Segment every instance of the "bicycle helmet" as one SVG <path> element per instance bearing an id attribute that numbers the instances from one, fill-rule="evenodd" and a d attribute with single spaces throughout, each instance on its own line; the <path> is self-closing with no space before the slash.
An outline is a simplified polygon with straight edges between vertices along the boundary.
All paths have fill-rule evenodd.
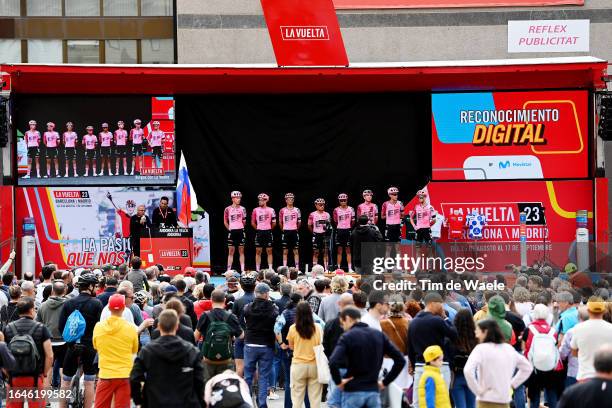
<path id="1" fill-rule="evenodd" d="M 238 198 L 242 197 L 242 193 L 239 191 L 232 191 L 231 194 L 231 198 Z"/>
<path id="2" fill-rule="evenodd" d="M 341 201 L 348 200 L 348 195 L 344 193 L 342 193 L 338 195 L 338 200 Z"/>
<path id="3" fill-rule="evenodd" d="M 79 287 L 87 287 L 91 285 L 95 285 L 98 283 L 98 279 L 93 273 L 89 272 L 84 272 L 86 273 L 81 273 L 78 278 L 77 283 Z"/>
<path id="4" fill-rule="evenodd" d="M 66 124 L 67 128 L 69 126 L 73 127 L 74 126 L 72 122 L 67 122 Z"/>
<path id="5" fill-rule="evenodd" d="M 363 191 L 362 195 L 365 197 L 367 195 L 373 195 L 373 194 L 372 190 L 368 189 L 367 189 Z"/>
<path id="6" fill-rule="evenodd" d="M 318 198 L 314 201 L 315 205 L 322 204 L 324 205 L 325 204 L 325 200 L 322 198 Z"/>
<path id="7" fill-rule="evenodd" d="M 286 193 L 284 198 L 287 199 L 294 199 L 295 197 L 293 193 Z"/>
<path id="8" fill-rule="evenodd" d="M 394 187 L 390 187 L 387 191 L 389 196 L 390 195 L 395 195 L 399 193 L 399 192 L 398 188 Z"/>
<path id="9" fill-rule="evenodd" d="M 88 126 L 87 125 L 86 130 L 93 130 L 94 129 L 93 126 Z"/>
<path id="10" fill-rule="evenodd" d="M 30 125 L 35 125 L 38 123 L 34 120 L 31 120 L 27 123 Z"/>
<path id="11" fill-rule="evenodd" d="M 428 195 L 427 194 L 425 190 L 419 190 L 416 195 L 419 197 L 424 196 L 424 197 Z"/>
<path id="12" fill-rule="evenodd" d="M 254 287 L 256 284 L 256 278 L 250 275 L 245 275 L 240 278 L 240 282 L 241 286 L 252 287 Z"/>
<path id="13" fill-rule="evenodd" d="M 269 196 L 267 194 L 263 193 L 262 193 L 258 195 L 258 200 L 262 200 L 267 201 L 269 200 Z"/>
<path id="14" fill-rule="evenodd" d="M 125 123 L 121 120 L 117 122 L 117 125 L 122 125 Z"/>
<path id="15" fill-rule="evenodd" d="M 102 123 L 101 127 L 103 128 L 107 128 L 109 127 L 108 123 Z"/>
<path id="16" fill-rule="evenodd" d="M 159 126 L 160 124 L 160 122 L 158 121 L 153 121 L 152 124 L 154 126 Z"/>
<path id="17" fill-rule="evenodd" d="M 141 120 L 139 119 L 135 119 L 133 123 L 136 124 L 141 124 Z"/>
<path id="18" fill-rule="evenodd" d="M 145 303 L 147 302 L 149 298 L 149 294 L 148 292 L 144 290 L 140 290 L 134 294 L 134 301 L 137 303 Z"/>
<path id="19" fill-rule="evenodd" d="M 49 122 L 45 125 L 47 125 L 47 127 L 53 127 L 54 129 L 55 125 L 53 122 Z"/>

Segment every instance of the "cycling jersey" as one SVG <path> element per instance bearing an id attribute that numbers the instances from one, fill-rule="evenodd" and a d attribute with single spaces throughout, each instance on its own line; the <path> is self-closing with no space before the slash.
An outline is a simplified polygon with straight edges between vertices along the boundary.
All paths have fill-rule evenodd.
<path id="1" fill-rule="evenodd" d="M 92 134 L 92 135 L 87 134 L 83 136 L 83 141 L 85 145 L 86 150 L 94 150 L 96 146 L 97 141 L 97 137 L 96 136 Z"/>
<path id="2" fill-rule="evenodd" d="M 320 212 L 318 211 L 313 211 L 309 216 L 308 221 L 308 225 L 313 227 L 313 233 L 321 234 L 326 232 L 326 228 L 331 219 L 331 217 L 329 213 L 325 211 Z"/>
<path id="3" fill-rule="evenodd" d="M 401 201 L 397 200 L 394 204 L 390 200 L 385 202 L 384 201 L 381 211 L 386 217 L 386 225 L 401 225 L 401 215 L 403 212 L 403 205 Z"/>
<path id="4" fill-rule="evenodd" d="M 162 140 L 164 136 L 164 132 L 160 130 L 154 130 L 150 132 L 149 137 L 150 146 L 153 147 L 161 147 L 162 145 Z"/>
<path id="5" fill-rule="evenodd" d="M 338 206 L 333 211 L 333 219 L 336 224 L 338 229 L 350 229 L 355 219 L 355 212 L 353 208 L 349 206 L 345 208 Z"/>
<path id="6" fill-rule="evenodd" d="M 40 139 L 40 135 L 39 131 L 35 130 L 33 131 L 26 131 L 26 138 L 27 146 L 30 147 L 39 147 Z"/>
<path id="7" fill-rule="evenodd" d="M 133 144 L 142 144 L 143 141 L 144 131 L 142 128 L 138 129 L 134 128 L 130 130 L 130 137 L 132 140 Z"/>
<path id="8" fill-rule="evenodd" d="M 119 146 L 125 146 L 127 141 L 127 131 L 123 129 L 119 129 L 115 131 L 115 137 L 116 145 Z"/>
<path id="9" fill-rule="evenodd" d="M 299 209 L 295 207 L 289 208 L 290 207 L 285 207 L 280 210 L 279 215 L 280 220 L 282 220 L 283 224 L 283 231 L 296 230 L 298 229 L 298 224 L 301 220 L 301 213 Z"/>
<path id="10" fill-rule="evenodd" d="M 272 222 L 276 220 L 276 214 L 274 209 L 270 207 L 256 207 L 252 212 L 252 216 L 251 220 L 256 224 L 256 229 L 261 231 L 266 230 L 272 230 Z"/>
<path id="11" fill-rule="evenodd" d="M 63 136 L 65 147 L 70 148 L 74 148 L 76 143 L 77 138 L 77 134 L 74 132 L 68 132 L 68 131 L 63 133 Z"/>
<path id="12" fill-rule="evenodd" d="M 112 133 L 108 132 L 102 132 L 99 134 L 100 138 L 100 143 L 101 147 L 109 147 L 111 146 L 111 142 L 113 137 Z"/>
<path id="13" fill-rule="evenodd" d="M 224 219 L 228 224 L 230 230 L 244 229 L 244 223 L 247 217 L 247 213 L 245 207 L 241 206 L 235 206 L 231 205 L 226 207 L 224 211 Z"/>
<path id="14" fill-rule="evenodd" d="M 461 239 L 463 235 L 463 228 L 465 224 L 463 216 L 459 215 L 451 214 L 448 219 L 449 229 L 449 237 L 452 239 Z"/>
<path id="15" fill-rule="evenodd" d="M 434 208 L 430 205 L 424 204 L 426 205 L 417 204 L 415 207 L 416 229 L 427 228 L 431 228 L 431 221 L 435 216 L 435 212 Z"/>
<path id="16" fill-rule="evenodd" d="M 357 208 L 357 217 L 361 216 L 362 215 L 367 215 L 368 217 L 368 222 L 373 225 L 375 218 L 378 214 L 378 207 L 375 203 L 369 202 L 364 202 L 360 204 L 359 204 Z"/>
<path id="17" fill-rule="evenodd" d="M 48 148 L 52 148 L 57 147 L 57 143 L 59 139 L 59 135 L 57 132 L 53 131 L 48 131 L 44 133 L 44 139 L 45 143 Z"/>
<path id="18" fill-rule="evenodd" d="M 173 152 L 174 150 L 174 136 L 171 134 L 166 134 L 163 139 L 163 150 L 166 152 Z"/>
<path id="19" fill-rule="evenodd" d="M 476 212 L 471 213 L 466 216 L 466 221 L 468 228 L 468 237 L 471 239 L 480 239 L 483 237 L 482 233 L 483 229 L 486 224 L 486 216 L 480 214 Z"/>
<path id="20" fill-rule="evenodd" d="M 441 238 L 441 232 L 443 224 L 445 220 L 445 218 L 442 214 L 436 213 L 435 221 L 433 225 L 431 227 L 431 237 L 437 239 Z"/>

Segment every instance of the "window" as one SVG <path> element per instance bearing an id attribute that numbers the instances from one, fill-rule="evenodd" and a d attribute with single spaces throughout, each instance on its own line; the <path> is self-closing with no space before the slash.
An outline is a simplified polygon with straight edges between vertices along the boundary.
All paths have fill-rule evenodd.
<path id="1" fill-rule="evenodd" d="M 0 16 L 20 16 L 20 0 L 0 0 Z"/>
<path id="2" fill-rule="evenodd" d="M 62 40 L 27 40 L 28 56 L 28 63 L 62 63 Z"/>
<path id="3" fill-rule="evenodd" d="M 15 39 L 0 39 L 0 63 L 21 63 L 21 40 Z"/>
<path id="4" fill-rule="evenodd" d="M 62 16 L 61 0 L 27 0 L 27 5 L 26 9 L 27 13 L 27 16 Z"/>
<path id="5" fill-rule="evenodd" d="M 99 41 L 95 40 L 69 40 L 67 43 L 67 63 L 91 64 L 95 64 L 99 63 Z"/>
<path id="6" fill-rule="evenodd" d="M 66 16 L 100 16 L 100 5 L 99 0 L 65 0 L 65 12 Z"/>
<path id="7" fill-rule="evenodd" d="M 147 64 L 171 64 L 174 60 L 174 43 L 173 39 L 144 39 L 141 41 L 142 59 L 142 63 Z"/>
<path id="8" fill-rule="evenodd" d="M 173 16 L 173 4 L 172 0 L 141 0 L 141 5 L 142 9 L 141 14 L 144 16 Z"/>
<path id="9" fill-rule="evenodd" d="M 105 16 L 138 16 L 137 4 L 137 0 L 104 0 L 103 6 L 105 7 L 103 11 Z"/>
<path id="10" fill-rule="evenodd" d="M 105 62 L 108 64 L 133 64 L 137 63 L 137 40 L 107 40 L 105 43 Z"/>

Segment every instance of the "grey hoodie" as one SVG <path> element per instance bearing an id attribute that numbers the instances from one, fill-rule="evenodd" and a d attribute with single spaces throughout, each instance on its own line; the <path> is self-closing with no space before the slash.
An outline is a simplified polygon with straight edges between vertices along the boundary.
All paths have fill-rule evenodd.
<path id="1" fill-rule="evenodd" d="M 64 297 L 50 296 L 41 306 L 38 310 L 36 318 L 36 321 L 43 323 L 47 327 L 51 334 L 51 339 L 52 343 L 57 342 L 63 342 L 62 333 L 59 332 L 58 324 L 63 304 L 67 299 Z"/>

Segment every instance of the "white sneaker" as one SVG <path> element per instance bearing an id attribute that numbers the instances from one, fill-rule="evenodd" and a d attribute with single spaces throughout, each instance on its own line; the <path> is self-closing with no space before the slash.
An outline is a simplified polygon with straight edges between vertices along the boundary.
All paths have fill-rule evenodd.
<path id="1" fill-rule="evenodd" d="M 134 174 L 133 170 L 132 173 L 131 171 L 129 175 L 131 176 L 135 175 Z"/>
<path id="2" fill-rule="evenodd" d="M 84 177 L 88 177 L 88 173 L 86 173 L 82 176 Z M 77 177 L 76 174 L 75 177 Z"/>
<path id="3" fill-rule="evenodd" d="M 44 178 L 48 178 L 49 177 L 46 173 L 43 177 Z"/>
<path id="4" fill-rule="evenodd" d="M 27 173 L 26 175 L 22 177 L 25 179 L 29 179 L 30 177 L 29 173 L 28 175 Z"/>
<path id="5" fill-rule="evenodd" d="M 68 178 L 69 176 L 67 172 L 64 176 L 64 178 Z"/>
<path id="6" fill-rule="evenodd" d="M 102 171 L 97 175 L 99 176 L 103 176 L 104 174 L 104 172 Z"/>
<path id="7" fill-rule="evenodd" d="M 75 178 L 78 178 L 80 176 L 76 173 L 75 172 L 73 177 Z"/>
<path id="8" fill-rule="evenodd" d="M 109 175 L 112 176 L 114 175 L 113 172 L 109 171 Z M 117 174 L 118 176 L 118 173 Z"/>
<path id="9" fill-rule="evenodd" d="M 268 399 L 271 400 L 276 400 L 280 399 L 280 396 L 273 391 L 268 395 Z"/>
<path id="10" fill-rule="evenodd" d="M 93 174 L 93 177 L 97 177 L 97 175 L 95 171 Z M 101 175 L 101 174 L 100 173 L 100 175 Z"/>
<path id="11" fill-rule="evenodd" d="M 62 176 L 58 173 L 56 173 L 56 178 L 61 178 Z"/>

